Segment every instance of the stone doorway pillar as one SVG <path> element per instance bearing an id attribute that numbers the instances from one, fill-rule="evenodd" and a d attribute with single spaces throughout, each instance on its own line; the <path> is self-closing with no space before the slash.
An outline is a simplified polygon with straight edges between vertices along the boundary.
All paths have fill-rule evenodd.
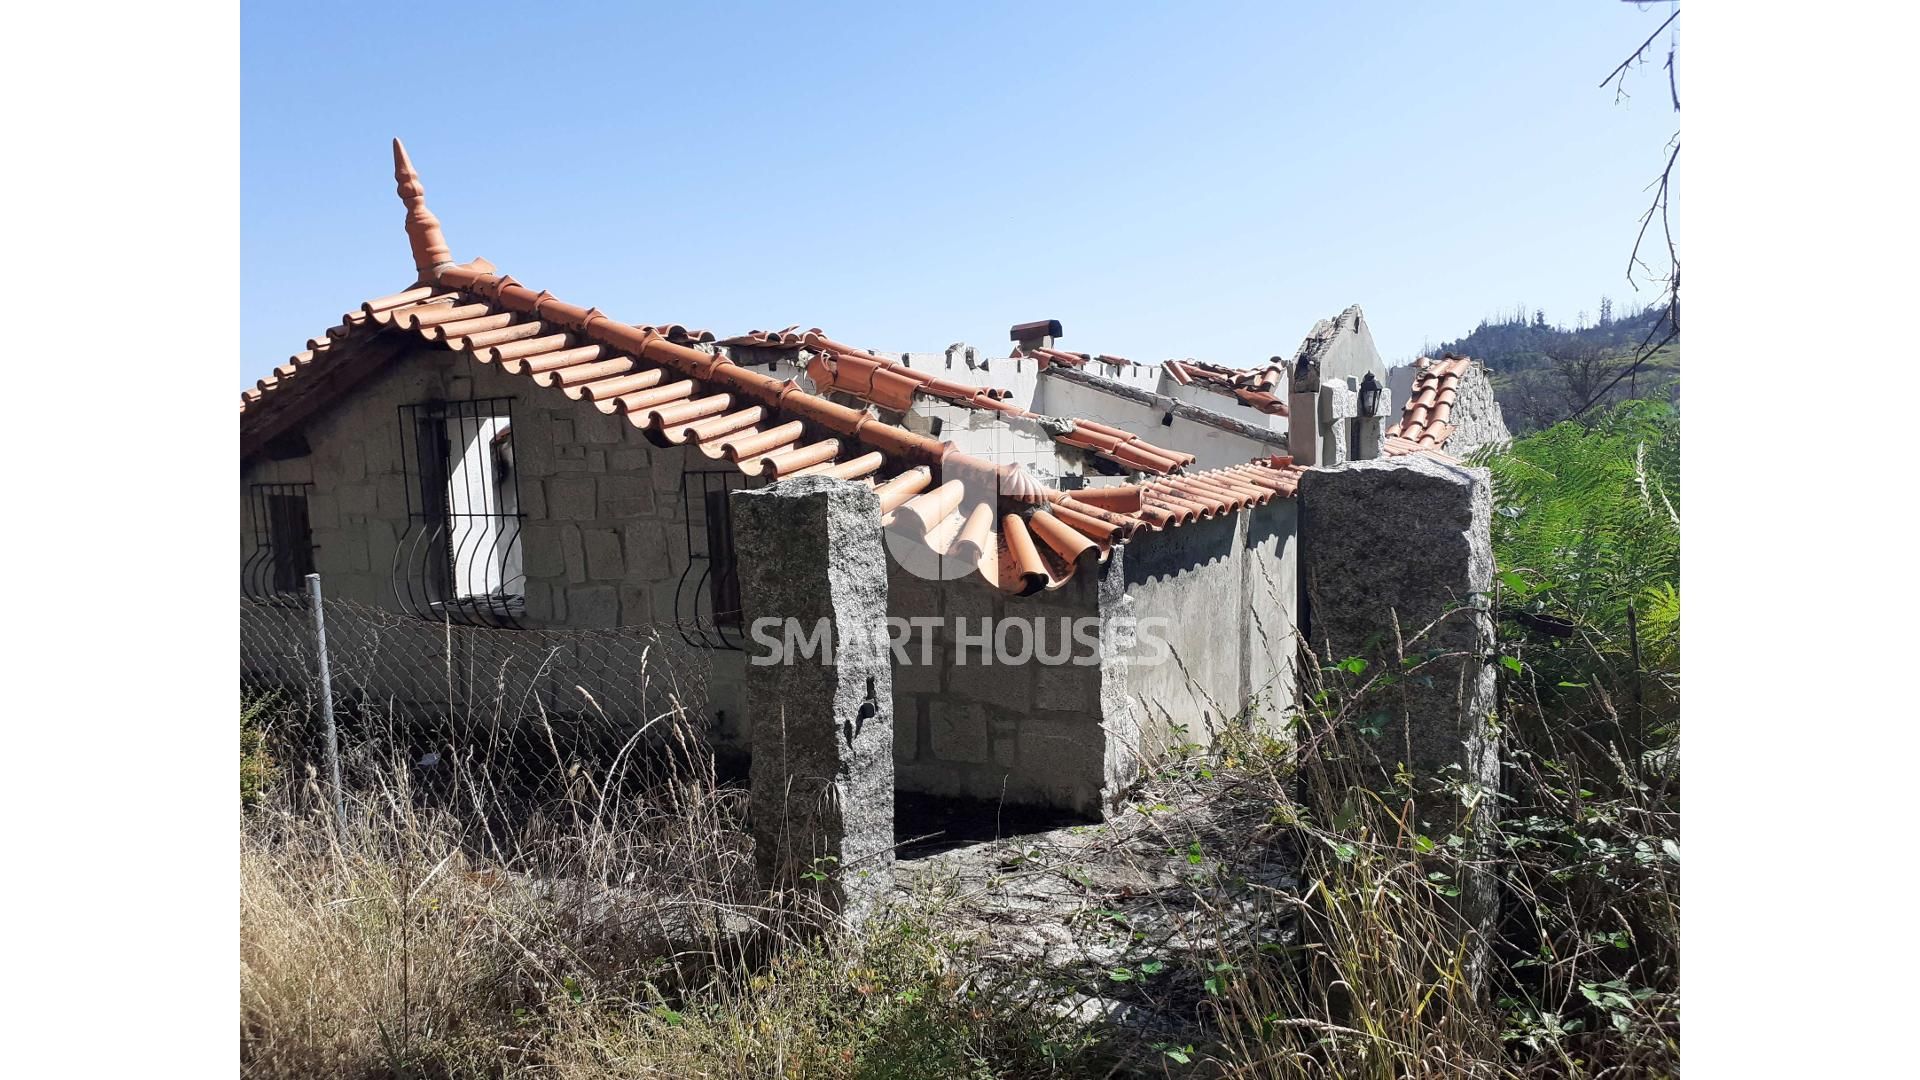
<path id="1" fill-rule="evenodd" d="M 886 621 L 887 573 L 877 496 L 870 487 L 828 477 L 804 477 L 730 495 L 739 584 L 748 641 L 744 700 L 751 738 L 750 803 L 757 867 L 762 885 L 795 899 L 813 899 L 825 915 L 854 923 L 865 919 L 891 886 L 894 857 L 893 693 Z"/>

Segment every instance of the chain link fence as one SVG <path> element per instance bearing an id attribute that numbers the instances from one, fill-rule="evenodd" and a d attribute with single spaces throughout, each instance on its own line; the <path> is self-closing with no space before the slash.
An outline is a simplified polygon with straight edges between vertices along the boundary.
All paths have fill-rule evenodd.
<path id="1" fill-rule="evenodd" d="M 498 792 L 528 799 L 562 794 L 571 777 L 604 777 L 616 761 L 639 773 L 664 754 L 680 760 L 705 753 L 709 654 L 685 643 L 671 627 L 633 626 L 590 630 L 497 628 L 433 622 L 345 599 L 325 599 L 320 606 L 342 762 L 349 777 L 404 767 L 430 789 L 436 779 L 483 775 Z M 304 592 L 241 601 L 241 688 L 244 707 L 263 718 L 282 768 L 296 778 L 325 776 L 323 699 L 318 660 L 319 626 L 313 604 Z"/>

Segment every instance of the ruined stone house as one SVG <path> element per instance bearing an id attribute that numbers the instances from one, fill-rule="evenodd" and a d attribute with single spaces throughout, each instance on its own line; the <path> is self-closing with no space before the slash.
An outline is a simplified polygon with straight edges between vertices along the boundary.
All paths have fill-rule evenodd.
<path id="1" fill-rule="evenodd" d="M 395 661 L 438 670 L 442 624 L 542 628 L 670 627 L 710 662 L 703 718 L 717 747 L 751 751 L 757 725 L 786 719 L 742 692 L 761 642 L 749 629 L 759 598 L 742 594 L 742 552 L 736 548 L 733 493 L 808 477 L 834 478 L 870 490 L 887 537 L 885 612 L 927 627 L 894 661 L 872 707 L 890 721 L 897 788 L 1103 813 L 1144 762 L 1172 744 L 1208 742 L 1230 722 L 1275 726 L 1295 704 L 1300 633 L 1298 489 L 1303 468 L 1416 448 L 1388 436 L 1392 393 L 1358 307 L 1316 326 L 1293 358 L 1242 371 L 1190 360 L 1154 365 L 1058 348 L 1058 321 L 1014 326 L 1007 357 L 962 343 L 924 352 L 880 352 L 793 327 L 723 338 L 675 324 L 633 324 L 520 283 L 481 258 L 456 261 L 400 143 L 393 154 L 416 276 L 401 290 L 361 303 L 242 396 L 243 593 L 265 601 L 295 593 L 308 570 L 320 572 L 330 596 L 417 617 L 418 634 Z M 1091 663 L 995 665 L 987 648 L 968 649 L 966 620 L 1013 616 L 1051 626 L 1093 616 L 1112 628 Z M 584 653 L 545 661 L 543 694 L 598 677 Z M 1163 662 L 1144 663 L 1130 625 L 1165 624 Z M 1043 655 L 1061 641 L 1024 642 Z"/>

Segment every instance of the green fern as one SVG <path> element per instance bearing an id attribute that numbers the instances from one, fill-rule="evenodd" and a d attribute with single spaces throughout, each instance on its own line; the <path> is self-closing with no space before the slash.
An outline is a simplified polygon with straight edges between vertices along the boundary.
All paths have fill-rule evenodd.
<path id="1" fill-rule="evenodd" d="M 1637 633 L 1642 668 L 1663 686 L 1677 688 L 1680 542 L 1679 421 L 1673 407 L 1660 402 L 1630 401 L 1586 424 L 1567 422 L 1515 441 L 1506 451 L 1485 451 L 1475 459 L 1491 472 L 1497 509 L 1491 525 L 1498 564 L 1507 580 L 1526 583 L 1521 601 L 1531 611 L 1571 623 L 1602 665 L 1624 675 Z M 1563 681 L 1577 684 L 1606 671 L 1570 670 Z"/>

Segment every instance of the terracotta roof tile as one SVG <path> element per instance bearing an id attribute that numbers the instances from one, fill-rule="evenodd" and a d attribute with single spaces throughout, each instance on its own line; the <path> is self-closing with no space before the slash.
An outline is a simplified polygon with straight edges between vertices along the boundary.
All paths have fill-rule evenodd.
<path id="1" fill-rule="evenodd" d="M 1162 366 L 1181 385 L 1199 385 L 1214 391 L 1231 395 L 1244 404 L 1261 412 L 1272 415 L 1287 415 L 1288 406 L 1281 396 L 1286 390 L 1286 374 L 1280 366 L 1273 364 L 1258 368 L 1234 369 L 1188 358 L 1183 360 L 1166 360 Z"/>
<path id="2" fill-rule="evenodd" d="M 1047 347 L 1036 347 L 1019 348 L 1015 353 L 1037 359 L 1039 368 L 1043 370 L 1052 364 L 1058 363 L 1076 367 L 1082 366 L 1092 359 L 1091 354 L 1071 352 Z"/>
<path id="3" fill-rule="evenodd" d="M 1439 363 L 1422 356 L 1416 363 L 1417 373 L 1400 421 L 1386 431 L 1390 441 L 1396 439 L 1418 448 L 1441 449 L 1454 428 L 1447 421 L 1456 398 L 1458 385 L 1473 363 L 1469 358 L 1448 354 Z"/>
<path id="4" fill-rule="evenodd" d="M 1040 346 L 1018 347 L 1011 354 L 1016 357 L 1027 357 L 1035 359 L 1042 370 L 1056 363 L 1079 367 L 1093 361 L 1117 367 L 1130 366 L 1140 366 L 1134 361 L 1117 355 L 1076 352 Z"/>
<path id="5" fill-rule="evenodd" d="M 718 341 L 720 345 L 797 350 L 803 345 L 802 337 L 797 324 L 778 331 L 750 330 L 745 334 Z M 819 331 L 816 327 L 812 332 L 817 334 Z"/>
<path id="6" fill-rule="evenodd" d="M 908 518 L 974 563 L 978 576 L 1006 591 L 1023 595 L 1064 584 L 1078 568 L 1105 559 L 1113 541 L 1293 495 L 1299 473 L 1285 457 L 1129 485 L 1070 492 L 1045 487 L 1018 465 L 996 464 L 801 389 L 796 383 L 742 368 L 723 355 L 695 347 L 714 339 L 705 331 L 628 324 L 527 289 L 482 260 L 452 264 L 410 165 L 396 143 L 396 166 L 413 248 L 424 284 L 371 300 L 346 315 L 325 344 L 298 355 L 242 394 L 242 456 L 249 456 L 391 359 L 409 343 L 436 345 L 529 380 L 530 385 L 619 414 L 659 446 L 688 445 L 750 473 L 773 478 L 821 473 L 874 484 L 890 527 L 899 527 L 901 509 L 913 501 L 917 508 Z M 1060 438 L 1150 472 L 1190 466 L 1194 458 L 1151 446 L 1130 433 L 1086 420 Z M 829 384 L 843 372 L 866 389 L 907 369 L 820 338 L 820 344 L 837 358 Z M 959 477 L 974 476 L 973 490 L 995 491 L 1000 529 L 993 530 L 995 510 L 972 506 L 961 521 L 950 494 L 921 502 L 938 474 L 947 493 Z M 967 387 L 976 406 L 1030 416 L 988 391 Z M 959 393 L 922 377 L 911 393 Z M 757 339 L 785 340 L 792 328 Z"/>

